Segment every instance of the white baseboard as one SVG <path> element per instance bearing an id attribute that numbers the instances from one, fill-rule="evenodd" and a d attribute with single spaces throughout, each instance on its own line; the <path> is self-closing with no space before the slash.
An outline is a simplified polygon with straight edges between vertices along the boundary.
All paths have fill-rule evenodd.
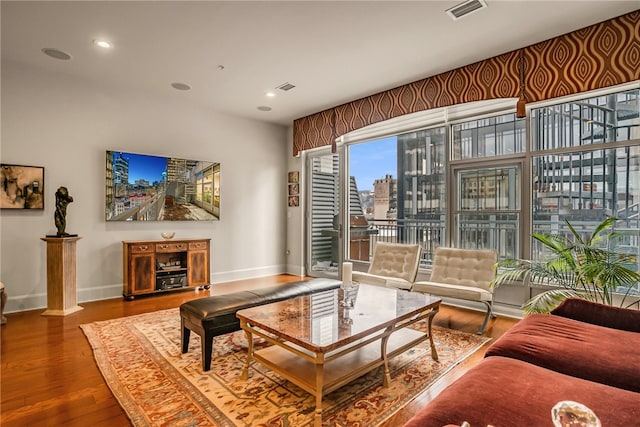
<path id="1" fill-rule="evenodd" d="M 520 319 L 524 317 L 522 309 L 497 302 L 493 302 L 493 310 L 494 314 L 501 316 Z M 487 309 L 483 303 L 476 303 L 469 301 L 446 298 L 442 298 L 442 303 L 446 305 L 478 311 L 485 313 Z"/>
<path id="2" fill-rule="evenodd" d="M 298 265 L 287 265 L 286 268 L 286 274 L 289 274 L 299 276 L 305 276 L 306 272 L 304 266 Z"/>
<path id="3" fill-rule="evenodd" d="M 228 282 L 232 281 L 250 279 L 281 274 L 285 273 L 285 265 L 276 265 L 274 266 L 270 266 L 255 268 L 222 272 L 214 273 L 211 278 L 211 282 L 212 284 Z"/>
<path id="4" fill-rule="evenodd" d="M 270 276 L 280 274 L 289 274 L 289 268 L 281 265 L 263 267 L 248 269 L 214 273 L 211 278 L 212 284 Z M 47 293 L 42 293 L 27 295 L 13 295 L 9 293 L 4 313 L 20 312 L 32 310 L 43 309 L 47 308 Z M 77 287 L 77 298 L 78 304 L 88 302 L 122 297 L 123 293 L 123 287 L 122 283 L 117 283 L 96 287 Z"/>

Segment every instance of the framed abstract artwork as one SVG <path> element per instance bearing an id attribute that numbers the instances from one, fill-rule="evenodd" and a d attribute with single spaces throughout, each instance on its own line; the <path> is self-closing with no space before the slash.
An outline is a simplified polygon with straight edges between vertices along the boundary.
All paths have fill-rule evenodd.
<path id="1" fill-rule="evenodd" d="M 44 210 L 44 167 L 6 164 L 0 164 L 0 208 L 5 209 L 31 209 Z"/>

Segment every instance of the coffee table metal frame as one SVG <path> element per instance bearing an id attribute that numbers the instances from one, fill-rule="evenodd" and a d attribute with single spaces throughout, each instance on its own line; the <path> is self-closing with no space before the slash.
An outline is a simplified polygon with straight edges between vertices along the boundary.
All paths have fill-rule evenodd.
<path id="1" fill-rule="evenodd" d="M 389 359 L 428 339 L 430 343 L 431 357 L 437 362 L 438 356 L 433 340 L 432 331 L 432 320 L 439 310 L 440 298 L 431 297 L 425 305 L 408 312 L 396 318 L 373 325 L 366 330 L 326 345 L 317 345 L 305 340 L 301 340 L 293 334 L 273 329 L 267 321 L 262 321 L 246 313 L 252 309 L 238 311 L 237 316 L 240 321 L 240 325 L 247 335 L 248 346 L 247 357 L 241 376 L 241 380 L 247 380 L 252 360 L 260 363 L 315 396 L 316 404 L 314 419 L 314 426 L 318 427 L 322 426 L 322 397 L 380 366 L 384 366 L 383 386 L 388 387 L 391 380 L 389 365 Z M 426 333 L 407 328 L 424 319 L 428 319 L 428 330 Z M 254 335 L 274 345 L 258 350 L 254 349 L 253 340 Z"/>

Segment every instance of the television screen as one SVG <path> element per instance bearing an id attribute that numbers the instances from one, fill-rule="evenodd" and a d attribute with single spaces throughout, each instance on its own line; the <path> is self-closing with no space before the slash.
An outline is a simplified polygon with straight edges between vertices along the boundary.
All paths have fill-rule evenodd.
<path id="1" fill-rule="evenodd" d="M 165 220 L 180 221 L 214 221 L 220 219 L 220 164 L 213 162 L 147 155 L 115 151 L 106 151 L 106 204 L 105 209 L 107 221 L 161 221 Z"/>

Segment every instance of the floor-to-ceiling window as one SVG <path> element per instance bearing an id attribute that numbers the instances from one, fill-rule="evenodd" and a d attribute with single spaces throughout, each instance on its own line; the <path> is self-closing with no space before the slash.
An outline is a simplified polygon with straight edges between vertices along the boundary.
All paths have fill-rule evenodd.
<path id="1" fill-rule="evenodd" d="M 356 193 L 351 187 L 348 196 L 350 213 L 363 211 L 372 252 L 376 241 L 382 240 L 422 244 L 424 251 L 422 266 L 428 268 L 434 248 L 441 245 L 498 249 L 501 258 L 540 256 L 529 237 L 532 231 L 564 231 L 566 219 L 586 233 L 605 217 L 614 216 L 620 219 L 616 225 L 617 238 L 612 244 L 628 255 L 631 265 L 638 268 L 640 183 L 640 112 L 639 89 L 634 89 L 579 97 L 529 109 L 528 118 L 516 118 L 514 113 L 483 113 L 479 111 L 452 119 L 445 113 L 441 121 L 385 137 L 347 142 L 347 172 L 356 183 Z M 356 258 L 347 248 L 346 258 L 363 260 L 361 247 Z M 358 226 L 346 223 L 347 231 Z"/>
<path id="2" fill-rule="evenodd" d="M 450 241 L 453 246 L 464 248 L 493 249 L 497 250 L 500 258 L 512 258 L 520 256 L 520 231 L 526 227 L 525 223 L 527 216 L 523 214 L 523 169 L 526 146 L 526 120 L 517 117 L 512 113 L 478 118 L 465 119 L 451 126 L 451 147 L 450 151 L 451 187 L 454 197 L 450 235 Z"/>
<path id="3" fill-rule="evenodd" d="M 487 167 L 455 170 L 455 187 L 456 191 L 453 229 L 455 246 L 462 248 L 487 249 L 496 249 L 501 258 L 513 258 L 519 256 L 519 231 L 522 227 L 521 200 L 521 168 L 518 164 L 495 167 Z"/>
<path id="4" fill-rule="evenodd" d="M 532 177 L 531 182 L 533 198 L 532 208 L 532 231 L 570 234 L 566 221 L 585 237 L 590 234 L 598 223 L 609 217 L 618 218 L 611 236 L 605 243 L 617 251 L 628 255 L 629 266 L 638 270 L 639 248 L 640 158 L 640 120 L 639 89 L 625 91 L 537 108 L 531 111 L 532 123 Z M 542 248 L 533 242 L 531 257 L 537 260 L 545 255 Z"/>

